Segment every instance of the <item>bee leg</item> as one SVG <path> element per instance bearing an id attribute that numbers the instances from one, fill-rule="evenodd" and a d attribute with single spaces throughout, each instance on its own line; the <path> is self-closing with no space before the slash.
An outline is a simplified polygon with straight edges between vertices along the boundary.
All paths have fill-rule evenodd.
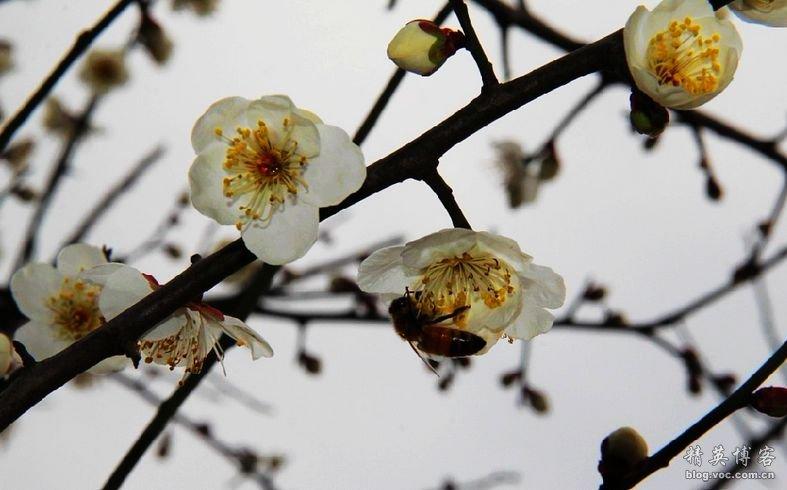
<path id="1" fill-rule="evenodd" d="M 438 317 L 430 321 L 429 320 L 429 324 L 436 324 L 455 317 L 458 316 L 470 308 L 469 304 L 456 309 L 452 313 Z"/>

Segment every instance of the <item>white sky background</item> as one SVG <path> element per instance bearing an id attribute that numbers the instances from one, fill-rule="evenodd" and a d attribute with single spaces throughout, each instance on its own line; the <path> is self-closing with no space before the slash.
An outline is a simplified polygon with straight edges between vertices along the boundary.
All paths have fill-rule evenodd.
<path id="1" fill-rule="evenodd" d="M 225 362 L 230 379 L 275 406 L 274 416 L 259 416 L 231 401 L 215 402 L 197 394 L 183 408 L 192 418 L 209 420 L 222 440 L 287 455 L 288 463 L 276 480 L 283 489 L 392 489 L 437 487 L 448 475 L 459 481 L 479 478 L 493 471 L 517 471 L 522 477 L 516 488 L 590 488 L 600 482 L 596 469 L 602 437 L 622 425 L 637 427 L 654 452 L 718 402 L 709 388 L 698 398 L 686 395 L 684 366 L 652 344 L 630 335 L 586 333 L 557 329 L 535 340 L 529 378 L 551 398 L 552 411 L 544 417 L 516 405 L 516 393 L 499 388 L 498 375 L 517 366 L 520 347 L 502 342 L 463 373 L 448 394 L 436 391 L 436 380 L 389 327 L 317 325 L 309 329 L 308 347 L 325 361 L 323 375 L 309 378 L 294 362 L 296 328 L 288 323 L 255 317 L 249 322 L 271 341 L 277 356 L 251 364 L 246 352 L 234 350 Z M 531 148 L 538 145 L 562 116 L 596 81 L 589 76 L 543 97 L 481 131 L 446 154 L 440 168 L 475 229 L 492 229 L 518 240 L 525 252 L 564 275 L 572 299 L 589 275 L 611 287 L 610 302 L 636 320 L 648 320 L 724 282 L 744 254 L 743 238 L 769 210 L 782 182 L 777 168 L 741 146 L 707 135 L 712 161 L 726 193 L 722 203 L 709 203 L 689 130 L 671 127 L 654 153 L 643 153 L 640 139 L 630 134 L 625 116 L 629 94 L 618 87 L 598 98 L 557 143 L 564 165 L 558 180 L 543 187 L 537 205 L 508 211 L 489 143 L 513 137 Z M 407 19 L 431 17 L 444 2 L 403 0 L 394 12 L 385 11 L 385 0 L 224 1 L 215 17 L 204 19 L 170 11 L 168 1 L 154 9 L 176 43 L 173 59 L 165 69 L 157 69 L 140 50 L 131 55 L 132 81 L 103 102 L 94 119 L 104 132 L 84 143 L 46 221 L 42 241 L 47 259 L 84 211 L 143 154 L 161 141 L 168 147 L 166 156 L 92 233 L 89 242 L 127 250 L 153 229 L 184 186 L 193 155 L 188 136 L 194 120 L 215 100 L 228 95 L 257 96 L 282 92 L 352 134 L 394 70 L 384 53 L 388 40 Z M 152 407 L 109 380 L 89 392 L 64 387 L 26 414 L 14 428 L 11 444 L 0 448 L 0 488 L 94 488 L 100 486 L 152 415 Z M 0 6 L 0 35 L 15 42 L 17 70 L 0 81 L 0 101 L 7 112 L 16 108 L 56 62 L 79 30 L 93 23 L 110 1 L 11 1 Z M 746 47 L 734 83 L 705 109 L 765 137 L 777 133 L 785 123 L 787 69 L 783 62 L 787 32 L 738 23 Z M 408 76 L 363 148 L 369 163 L 391 152 L 465 105 L 478 92 L 480 81 L 470 55 L 461 52 L 431 78 Z M 402 232 L 411 240 L 451 224 L 438 202 L 423 184 L 408 181 L 372 197 L 324 225 L 334 231 L 334 246 L 318 245 L 297 265 L 314 264 Z M 743 288 L 687 320 L 711 367 L 746 377 L 768 354 L 750 288 Z M 128 479 L 126 488 L 225 488 L 236 470 L 188 433 L 176 429 L 172 457 L 162 463 L 149 453 Z M 577 38 L 594 40 L 622 26 L 639 1 L 586 2 L 531 0 L 532 9 Z M 522 74 L 559 56 L 561 52 L 515 30 L 510 38 L 515 74 Z M 7 274 L 30 210 L 9 202 L 0 211 L 3 275 Z M 496 26 L 481 8 L 471 8 L 475 24 L 499 75 L 502 71 Z M 688 465 L 681 458 L 646 481 L 641 488 L 696 488 L 682 477 Z M 190 253 L 209 220 L 192 211 L 172 237 Z M 41 137 L 33 160 L 33 181 L 41 184 L 59 147 L 52 137 Z M 729 450 L 745 441 L 726 423 L 698 441 L 708 457 L 713 445 L 722 444 Z M 132 7 L 99 40 L 98 47 L 123 43 L 138 17 Z M 187 261 L 150 257 L 136 265 L 164 280 L 185 268 Z M 787 277 L 783 265 L 768 276 L 780 329 L 787 314 L 782 297 Z M 76 109 L 87 96 L 72 70 L 54 91 Z M 787 448 L 778 445 L 772 470 L 785 479 Z M 19 134 L 41 136 L 39 111 Z M 785 243 L 787 225 L 779 223 L 773 244 Z M 172 387 L 161 381 L 153 387 L 164 397 Z M 777 488 L 745 482 L 735 488 Z M 589 307 L 586 318 L 597 319 L 600 313 Z"/>

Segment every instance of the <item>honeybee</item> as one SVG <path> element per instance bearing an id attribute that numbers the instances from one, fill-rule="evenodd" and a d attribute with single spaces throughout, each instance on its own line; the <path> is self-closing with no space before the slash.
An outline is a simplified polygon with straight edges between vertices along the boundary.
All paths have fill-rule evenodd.
<path id="1" fill-rule="evenodd" d="M 392 301 L 388 311 L 392 318 L 394 327 L 397 333 L 412 346 L 422 352 L 447 357 L 463 357 L 472 355 L 480 351 L 486 344 L 484 339 L 472 333 L 445 326 L 439 325 L 440 323 L 455 317 L 468 310 L 471 306 L 465 306 L 458 308 L 450 314 L 427 320 L 419 317 L 414 301 L 411 297 L 411 292 L 407 291 L 405 295 Z"/>

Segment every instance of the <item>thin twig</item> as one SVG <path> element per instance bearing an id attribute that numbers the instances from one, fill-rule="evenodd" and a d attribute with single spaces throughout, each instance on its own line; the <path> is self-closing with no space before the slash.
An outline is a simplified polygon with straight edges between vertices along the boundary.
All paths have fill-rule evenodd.
<path id="1" fill-rule="evenodd" d="M 161 403 L 155 415 L 112 473 L 103 488 L 106 490 L 119 488 L 147 450 L 163 431 L 171 419 L 176 415 L 177 411 L 219 360 L 214 352 L 207 357 L 200 372 L 190 374 L 180 386 L 173 392 L 171 396 Z M 243 320 L 253 312 L 259 297 L 269 288 L 275 274 L 280 268 L 266 265 L 261 268 L 252 278 L 248 287 L 238 293 L 231 304 L 232 309 L 224 311 Z M 235 340 L 223 334 L 219 341 L 220 347 L 219 352 L 226 352 L 235 345 Z"/>
<path id="2" fill-rule="evenodd" d="M 477 66 L 482 79 L 484 89 L 497 85 L 499 82 L 494 72 L 493 67 L 486 54 L 479 40 L 472 23 L 467 6 L 463 0 L 450 0 L 455 14 L 464 32 L 467 48 L 470 52 Z"/>
<path id="3" fill-rule="evenodd" d="M 781 438 L 784 434 L 787 423 L 787 417 L 784 417 L 779 420 L 772 423 L 770 427 L 755 438 L 751 439 L 743 445 L 749 447 L 752 453 L 756 453 L 768 442 L 777 438 Z M 725 487 L 730 484 L 739 480 L 731 478 L 729 479 L 720 479 L 716 480 L 707 486 L 704 490 L 717 490 Z M 744 465 L 739 461 L 729 470 L 725 469 L 725 473 L 728 472 L 734 475 L 744 469 Z"/>
<path id="4" fill-rule="evenodd" d="M 436 170 L 434 172 L 424 177 L 423 180 L 432 190 L 436 195 L 449 215 L 455 228 L 459 228 L 472 229 L 467 219 L 458 204 L 454 196 L 451 188 L 439 174 Z"/>
<path id="5" fill-rule="evenodd" d="M 244 451 L 240 448 L 235 448 L 220 440 L 210 431 L 204 430 L 204 425 L 194 421 L 181 413 L 175 413 L 171 421 L 188 430 L 199 439 L 205 442 L 208 446 L 237 467 L 242 473 L 248 470 L 244 456 Z M 141 382 L 121 372 L 111 374 L 110 378 L 137 394 L 144 400 L 154 406 L 162 405 L 162 400 Z M 262 488 L 273 488 L 272 478 L 255 470 L 254 474 L 247 475 L 254 478 L 259 482 L 270 482 L 267 486 L 261 484 Z"/>
<path id="6" fill-rule="evenodd" d="M 373 105 L 368 114 L 354 135 L 353 140 L 357 145 L 362 145 L 377 122 L 379 118 L 403 80 L 407 72 L 401 69 L 397 69 L 390 78 L 383 91 Z M 440 25 L 445 21 L 452 11 L 450 1 L 434 16 L 433 21 L 435 24 Z"/>
<path id="7" fill-rule="evenodd" d="M 46 98 L 58 81 L 75 61 L 89 48 L 92 43 L 134 0 L 120 0 L 111 8 L 90 28 L 79 34 L 71 48 L 63 57 L 57 65 L 25 103 L 5 124 L 0 132 L 0 152 L 5 149 L 15 133 L 24 123 L 37 106 Z"/>
<path id="8" fill-rule="evenodd" d="M 42 192 L 37 206 L 27 228 L 22 246 L 12 271 L 19 269 L 34 256 L 36 250 L 37 238 L 45 216 L 51 204 L 57 189 L 63 177 L 67 174 L 72 159 L 78 145 L 89 130 L 91 118 L 100 99 L 98 95 L 93 95 L 83 110 L 76 119 L 73 130 L 64 144 L 63 148 Z"/>
<path id="9" fill-rule="evenodd" d="M 677 437 L 657 452 L 648 458 L 632 472 L 627 475 L 619 482 L 606 482 L 602 485 L 601 489 L 622 488 L 631 488 L 659 469 L 667 467 L 672 459 L 680 453 L 691 443 L 696 440 L 738 409 L 745 407 L 750 403 L 751 395 L 787 358 L 787 342 L 784 342 L 779 349 L 774 352 L 742 385 L 723 401 Z"/>
<path id="10" fill-rule="evenodd" d="M 164 152 L 163 146 L 159 145 L 140 160 L 127 175 L 122 178 L 117 184 L 108 191 L 105 195 L 84 218 L 67 240 L 64 241 L 64 245 L 80 242 L 100 218 L 109 210 L 116 200 L 131 189 L 144 172 L 163 156 Z"/>

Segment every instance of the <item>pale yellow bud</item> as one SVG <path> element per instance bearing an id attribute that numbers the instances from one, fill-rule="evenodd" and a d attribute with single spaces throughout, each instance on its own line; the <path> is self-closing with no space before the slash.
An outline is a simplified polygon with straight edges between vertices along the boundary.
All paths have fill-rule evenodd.
<path id="1" fill-rule="evenodd" d="M 464 35 L 460 32 L 446 28 L 442 29 L 431 21 L 423 20 L 413 20 L 405 25 L 394 37 L 389 44 L 387 52 L 389 58 L 399 67 L 404 70 L 424 76 L 428 76 L 432 74 L 451 56 L 464 44 Z"/>

